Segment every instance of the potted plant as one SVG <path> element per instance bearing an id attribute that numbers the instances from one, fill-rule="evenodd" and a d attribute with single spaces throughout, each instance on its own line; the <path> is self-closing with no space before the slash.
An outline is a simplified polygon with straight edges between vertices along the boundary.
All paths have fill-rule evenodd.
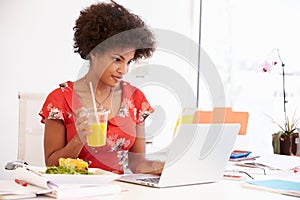
<path id="1" fill-rule="evenodd" d="M 274 49 L 272 52 L 272 61 L 270 62 L 266 59 L 260 66 L 262 72 L 270 72 L 273 66 L 275 66 L 279 63 L 281 63 L 282 73 L 283 89 L 282 87 L 283 93 L 283 99 L 284 117 L 284 121 L 283 125 L 276 122 L 276 121 L 272 120 L 272 122 L 276 124 L 280 127 L 281 131 L 278 132 L 272 135 L 272 141 L 273 149 L 274 153 L 278 154 L 289 155 L 296 155 L 297 151 L 297 147 L 299 142 L 299 134 L 296 130 L 299 122 L 299 118 L 295 120 L 295 112 L 292 120 L 289 120 L 286 110 L 286 103 L 288 102 L 286 98 L 285 85 L 285 69 L 284 71 L 285 64 L 283 63 L 279 53 L 279 49 Z"/>
<path id="2" fill-rule="evenodd" d="M 299 122 L 299 118 L 297 119 L 296 120 L 294 116 L 291 121 L 287 116 L 286 121 L 287 122 L 283 125 L 273 120 L 273 123 L 277 124 L 278 126 L 281 130 L 276 133 L 275 132 L 272 136 L 272 141 L 273 151 L 275 154 L 290 155 L 296 155 L 298 147 L 299 139 L 299 134 L 297 130 L 297 126 Z"/>

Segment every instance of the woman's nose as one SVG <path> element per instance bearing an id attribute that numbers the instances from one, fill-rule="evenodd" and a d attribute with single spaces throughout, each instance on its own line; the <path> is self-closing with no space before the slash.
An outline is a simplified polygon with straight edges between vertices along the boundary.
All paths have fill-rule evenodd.
<path id="1" fill-rule="evenodd" d="M 118 67 L 117 72 L 122 74 L 126 74 L 128 71 L 128 66 L 125 62 L 124 64 L 122 64 Z"/>

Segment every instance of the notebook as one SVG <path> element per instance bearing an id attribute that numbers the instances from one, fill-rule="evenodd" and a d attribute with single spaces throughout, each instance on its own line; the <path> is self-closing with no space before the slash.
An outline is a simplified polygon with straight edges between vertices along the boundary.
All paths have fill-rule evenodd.
<path id="1" fill-rule="evenodd" d="M 117 179 L 120 181 L 144 185 L 154 187 L 169 187 L 196 184 L 210 183 L 219 181 L 222 177 L 234 146 L 235 141 L 241 124 L 180 124 L 177 129 L 176 136 L 170 145 L 168 150 L 164 168 L 160 176 L 145 174 L 127 174 Z"/>

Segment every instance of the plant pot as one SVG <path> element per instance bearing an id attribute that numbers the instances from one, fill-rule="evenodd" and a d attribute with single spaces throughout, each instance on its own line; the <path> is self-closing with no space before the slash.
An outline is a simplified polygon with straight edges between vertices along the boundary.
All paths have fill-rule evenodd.
<path id="1" fill-rule="evenodd" d="M 296 155 L 297 151 L 298 141 L 299 143 L 299 137 L 298 133 L 296 133 L 292 135 L 282 135 L 280 138 L 280 151 L 282 155 Z"/>
<path id="2" fill-rule="evenodd" d="M 287 135 L 283 134 L 278 137 L 276 137 L 276 134 L 273 134 L 273 139 L 272 143 L 273 143 L 274 154 L 275 153 L 283 155 L 296 155 L 297 153 L 298 146 L 299 140 L 299 134 L 297 133 L 295 133 L 291 135 Z M 275 143 L 279 144 L 280 147 L 281 148 L 277 147 L 277 151 L 275 151 L 274 143 Z M 278 141 L 274 141 L 275 140 L 279 140 L 279 142 Z M 278 151 L 279 149 L 279 153 Z"/>

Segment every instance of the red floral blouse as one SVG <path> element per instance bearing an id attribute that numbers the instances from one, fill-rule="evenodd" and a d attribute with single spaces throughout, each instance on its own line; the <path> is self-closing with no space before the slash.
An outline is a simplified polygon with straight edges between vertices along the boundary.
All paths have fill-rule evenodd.
<path id="1" fill-rule="evenodd" d="M 120 109 L 116 116 L 108 121 L 106 145 L 101 147 L 90 147 L 86 145 L 83 148 L 78 157 L 90 163 L 89 167 L 95 167 L 121 174 L 123 173 L 123 164 L 127 158 L 128 150 L 131 148 L 135 141 L 136 135 L 136 125 L 144 120 L 151 113 L 155 110 L 151 107 L 142 91 L 126 82 L 122 81 L 122 101 Z M 60 87 L 51 92 L 46 99 L 39 114 L 42 118 L 40 122 L 44 123 L 46 119 L 60 119 L 63 121 L 66 131 L 67 143 L 76 135 L 75 118 L 74 112 L 82 106 L 73 87 L 73 83 L 69 81 L 61 84 Z"/>

